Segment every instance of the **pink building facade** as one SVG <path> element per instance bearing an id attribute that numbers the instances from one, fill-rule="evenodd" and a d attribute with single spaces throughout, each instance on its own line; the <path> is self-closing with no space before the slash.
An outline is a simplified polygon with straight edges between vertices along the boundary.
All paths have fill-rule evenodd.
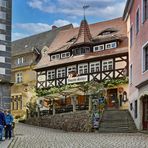
<path id="1" fill-rule="evenodd" d="M 129 37 L 129 104 L 130 102 L 129 109 L 131 114 L 134 120 L 136 125 L 139 130 L 148 130 L 148 0 L 127 0 L 127 2 L 124 13 L 123 17 L 124 19 L 127 23 L 127 33 Z"/>

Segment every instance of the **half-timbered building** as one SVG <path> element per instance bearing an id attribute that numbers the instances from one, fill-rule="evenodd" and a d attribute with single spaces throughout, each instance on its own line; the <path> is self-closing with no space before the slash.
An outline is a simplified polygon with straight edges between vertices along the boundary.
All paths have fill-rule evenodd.
<path id="1" fill-rule="evenodd" d="M 120 18 L 88 25 L 87 20 L 84 18 L 81 22 L 80 27 L 66 30 L 59 33 L 53 42 L 50 47 L 44 47 L 42 50 L 42 57 L 40 61 L 37 65 L 35 69 L 37 73 L 37 83 L 36 87 L 39 89 L 48 89 L 55 86 L 59 87 L 63 85 L 70 84 L 92 81 L 101 82 L 106 80 L 117 79 L 121 79 L 128 75 L 128 41 L 126 33 L 126 23 Z M 112 106 L 112 100 L 116 98 L 120 101 L 120 106 L 124 106 L 124 103 L 122 103 L 125 97 L 124 94 L 125 94 L 127 98 L 128 91 L 127 93 L 127 84 L 122 86 L 122 84 L 115 87 L 107 90 L 107 95 L 110 100 L 110 106 Z"/>

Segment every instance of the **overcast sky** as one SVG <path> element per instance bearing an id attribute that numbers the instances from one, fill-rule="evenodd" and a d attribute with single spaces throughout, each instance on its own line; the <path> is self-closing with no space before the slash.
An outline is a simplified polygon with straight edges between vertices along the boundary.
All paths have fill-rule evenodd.
<path id="1" fill-rule="evenodd" d="M 87 5 L 91 6 L 86 10 L 86 17 L 89 24 L 106 20 L 112 19 L 117 17 L 121 17 L 123 15 L 123 11 L 125 6 L 126 0 L 13 0 L 13 28 L 12 39 L 14 40 L 18 39 L 45 31 L 50 30 L 52 25 L 56 25 L 57 27 L 65 25 L 71 23 L 76 27 L 79 26 L 81 19 L 82 21 L 83 15 L 83 5 Z"/>

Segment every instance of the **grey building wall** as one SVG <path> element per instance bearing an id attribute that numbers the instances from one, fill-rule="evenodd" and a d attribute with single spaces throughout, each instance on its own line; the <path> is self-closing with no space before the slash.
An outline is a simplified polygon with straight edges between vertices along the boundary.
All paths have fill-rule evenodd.
<path id="1" fill-rule="evenodd" d="M 11 24 L 12 4 L 12 0 L 0 0 L 0 107 L 4 108 L 5 109 L 10 109 L 10 91 L 11 83 L 10 85 L 11 77 Z"/>

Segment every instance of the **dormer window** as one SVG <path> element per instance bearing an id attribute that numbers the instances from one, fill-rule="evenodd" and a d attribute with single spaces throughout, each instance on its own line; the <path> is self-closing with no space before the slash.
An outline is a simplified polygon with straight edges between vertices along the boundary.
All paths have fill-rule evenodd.
<path id="1" fill-rule="evenodd" d="M 82 48 L 77 48 L 72 50 L 72 52 L 74 56 L 78 55 L 82 55 L 86 53 L 89 53 L 90 52 L 90 48 L 88 47 L 80 47 Z"/>
<path id="2" fill-rule="evenodd" d="M 98 34 L 98 36 L 108 35 L 114 33 L 118 32 L 117 31 L 116 29 L 112 28 L 108 28 Z"/>
<path id="3" fill-rule="evenodd" d="M 96 45 L 98 46 L 94 46 L 93 49 L 94 52 L 99 51 L 100 51 L 104 50 L 104 45 Z"/>
<path id="4" fill-rule="evenodd" d="M 60 54 L 54 54 L 56 55 L 52 55 L 51 58 L 52 62 L 54 60 L 56 60 L 60 59 Z"/>
<path id="5" fill-rule="evenodd" d="M 105 45 L 106 50 L 107 49 L 110 49 L 117 48 L 117 43 L 115 42 L 111 42 L 113 43 L 109 43 Z"/>
<path id="6" fill-rule="evenodd" d="M 71 39 L 67 41 L 67 43 L 74 42 L 76 41 L 76 37 L 75 37 L 71 38 Z"/>
<path id="7" fill-rule="evenodd" d="M 70 57 L 70 52 L 64 52 L 66 53 L 62 53 L 61 56 L 62 59 Z"/>

